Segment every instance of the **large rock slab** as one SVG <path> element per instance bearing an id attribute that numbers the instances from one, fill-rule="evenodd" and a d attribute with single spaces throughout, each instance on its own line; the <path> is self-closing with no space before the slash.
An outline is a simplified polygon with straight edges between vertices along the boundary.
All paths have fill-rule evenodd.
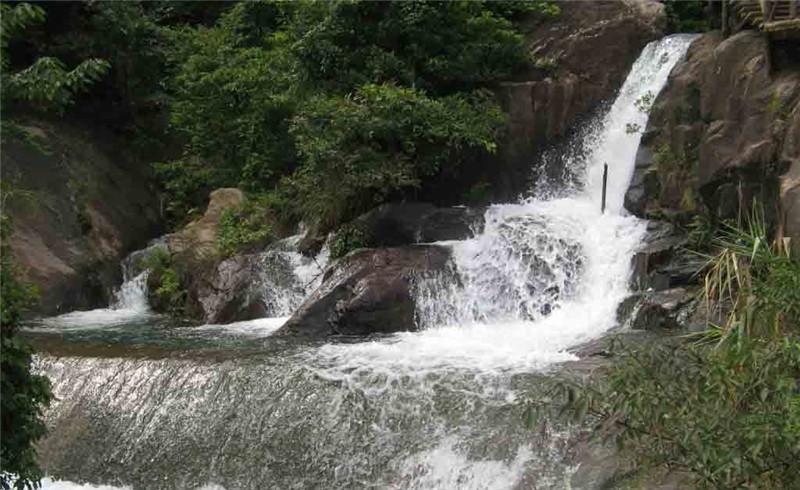
<path id="1" fill-rule="evenodd" d="M 191 222 L 180 230 L 166 237 L 170 251 L 177 254 L 188 252 L 196 256 L 211 255 L 215 253 L 221 218 L 226 210 L 233 209 L 243 204 L 245 200 L 244 192 L 236 188 L 219 188 L 210 193 L 208 206 L 203 216 Z"/>
<path id="2" fill-rule="evenodd" d="M 676 65 L 665 87 L 655 100 L 637 158 L 637 163 L 631 187 L 626 196 L 626 208 L 638 216 L 667 216 L 684 217 L 706 212 L 712 223 L 722 220 L 739 219 L 748 213 L 754 202 L 762 203 L 769 226 L 800 241 L 800 206 L 796 206 L 800 172 L 800 72 L 796 44 L 772 44 L 765 35 L 756 31 L 742 31 L 724 39 L 717 31 L 702 35 L 690 46 L 685 60 Z"/>
<path id="3" fill-rule="evenodd" d="M 642 291 L 653 290 L 657 291 L 696 284 L 700 282 L 700 274 L 706 265 L 707 259 L 700 255 L 688 249 L 688 239 L 685 233 L 668 222 L 660 221 L 650 221 L 648 227 L 644 240 L 632 259 L 632 267 L 631 288 L 635 291 Z"/>
<path id="4" fill-rule="evenodd" d="M 20 267 L 24 280 L 37 286 L 41 297 L 35 313 L 52 314 L 79 309 L 88 309 L 107 305 L 112 299 L 112 289 L 122 281 L 119 263 L 128 253 L 142 247 L 161 232 L 162 222 L 159 210 L 159 197 L 151 182 L 149 161 L 141 161 L 128 149 L 127 142 L 100 128 L 86 126 L 76 121 L 66 122 L 29 118 L 15 119 L 19 131 L 5 130 L 1 154 L 2 181 L 16 191 L 3 196 L 4 212 L 11 217 L 14 229 L 10 244 L 15 261 Z"/>
<path id="5" fill-rule="evenodd" d="M 361 249 L 350 253 L 331 266 L 326 273 L 321 285 L 300 307 L 290 319 L 276 334 L 321 337 L 332 335 L 362 335 L 415 330 L 415 305 L 413 288 L 416 280 L 426 275 L 447 272 L 450 262 L 450 250 L 446 247 L 434 245 L 415 245 L 401 247 L 378 249 Z"/>
<path id="6" fill-rule="evenodd" d="M 357 218 L 352 224 L 367 232 L 371 247 L 388 247 L 431 242 L 468 239 L 483 230 L 485 208 L 471 208 L 463 206 L 440 208 L 428 203 L 390 203 L 378 207 Z"/>

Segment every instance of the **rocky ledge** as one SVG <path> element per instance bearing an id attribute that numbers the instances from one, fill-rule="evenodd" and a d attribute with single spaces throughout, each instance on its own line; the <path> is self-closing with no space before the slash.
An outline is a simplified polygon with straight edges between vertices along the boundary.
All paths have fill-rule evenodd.
<path id="1" fill-rule="evenodd" d="M 322 337 L 333 335 L 362 335 L 374 333 L 388 333 L 415 329 L 415 304 L 413 291 L 416 280 L 430 274 L 447 273 L 450 266 L 450 250 L 446 247 L 435 245 L 412 245 L 400 247 L 376 249 L 361 249 L 350 253 L 329 268 L 320 287 L 309 297 L 277 334 Z"/>

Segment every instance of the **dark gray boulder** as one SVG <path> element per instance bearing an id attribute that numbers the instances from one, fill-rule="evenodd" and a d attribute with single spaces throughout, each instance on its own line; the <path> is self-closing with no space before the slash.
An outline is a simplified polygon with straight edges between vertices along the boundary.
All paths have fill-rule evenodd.
<path id="1" fill-rule="evenodd" d="M 634 291 L 662 290 L 699 283 L 700 274 L 705 265 L 705 259 L 699 255 L 687 249 L 688 241 L 686 235 L 667 222 L 659 221 L 653 221 L 648 224 L 648 230 L 642 245 L 635 254 L 632 260 L 632 269 L 631 286 Z"/>
<path id="2" fill-rule="evenodd" d="M 196 301 L 202 311 L 204 320 L 208 323 L 221 324 L 265 317 L 268 313 L 264 299 L 262 274 L 263 270 L 262 264 L 263 259 L 261 254 L 248 254 L 246 255 L 237 255 L 222 261 L 206 273 L 195 277 L 195 283 L 190 290 L 195 296 Z"/>
<path id="3" fill-rule="evenodd" d="M 681 328 L 686 326 L 686 317 L 692 298 L 692 294 L 682 287 L 650 293 L 643 296 L 640 303 L 634 313 L 631 325 L 632 329 L 645 330 L 668 330 Z"/>
<path id="4" fill-rule="evenodd" d="M 359 249 L 342 258 L 328 269 L 321 285 L 299 308 L 290 319 L 276 334 L 321 337 L 332 335 L 362 335 L 415 330 L 415 305 L 413 289 L 415 280 L 426 275 L 447 272 L 450 266 L 450 250 L 446 247 L 434 245 L 414 245 L 401 247 L 378 249 Z"/>
<path id="5" fill-rule="evenodd" d="M 451 207 L 440 208 L 428 203 L 389 203 L 380 206 L 357 218 L 350 224 L 365 232 L 370 247 L 388 247 L 451 240 L 461 240 L 469 238 L 483 229 L 485 208 Z"/>
<path id="6" fill-rule="evenodd" d="M 361 215 L 343 226 L 337 231 L 337 235 L 351 233 L 357 235 L 361 246 L 367 248 L 392 247 L 422 243 L 467 239 L 483 231 L 485 208 L 460 206 L 440 207 L 424 202 L 395 202 L 381 205 Z M 309 230 L 299 244 L 299 250 L 306 255 L 317 254 L 327 238 L 314 230 Z"/>

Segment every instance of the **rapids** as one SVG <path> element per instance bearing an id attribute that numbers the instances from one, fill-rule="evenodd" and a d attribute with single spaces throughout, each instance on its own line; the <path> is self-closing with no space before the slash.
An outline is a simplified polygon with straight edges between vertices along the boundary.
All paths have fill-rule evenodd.
<path id="1" fill-rule="evenodd" d="M 613 105 L 583 132 L 567 162 L 567 180 L 535 191 L 515 203 L 490 206 L 484 231 L 472 239 L 451 243 L 458 282 L 446 277 L 421 277 L 416 286 L 418 332 L 368 338 L 312 342 L 270 336 L 314 286 L 325 259 L 312 263 L 289 248 L 274 251 L 293 276 L 278 278 L 265 266 L 264 290 L 275 317 L 228 325 L 176 327 L 149 311 L 145 298 L 146 271 L 127 278 L 113 308 L 68 314 L 38 321 L 25 331 L 42 351 L 36 367 L 51 378 L 56 399 L 45 416 L 51 433 L 40 445 L 41 460 L 49 476 L 44 488 L 180 488 L 228 489 L 355 488 L 449 489 L 579 488 L 572 478 L 581 466 L 570 448 L 570 429 L 556 424 L 543 433 L 530 433 L 522 426 L 520 400 L 537 395 L 537 381 L 566 361 L 578 359 L 573 348 L 616 327 L 615 310 L 628 293 L 630 260 L 643 235 L 645 224 L 621 209 L 641 134 L 628 128 L 646 126 L 647 115 L 636 102 L 656 95 L 693 38 L 677 34 L 649 44 L 634 64 Z M 609 164 L 608 209 L 600 214 L 602 164 Z"/>

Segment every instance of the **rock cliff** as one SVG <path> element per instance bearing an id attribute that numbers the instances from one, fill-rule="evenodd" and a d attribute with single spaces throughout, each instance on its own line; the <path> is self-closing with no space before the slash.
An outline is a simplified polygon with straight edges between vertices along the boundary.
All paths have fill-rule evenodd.
<path id="1" fill-rule="evenodd" d="M 663 35 L 665 23 L 663 7 L 660 3 L 645 0 L 617 1 L 592 1 L 591 7 L 581 2 L 559 2 L 562 13 L 557 19 L 530 27 L 525 37 L 531 53 L 540 68 L 527 74 L 524 80 L 504 84 L 499 92 L 502 105 L 509 115 L 508 136 L 501 150 L 501 160 L 509 170 L 496 185 L 509 199 L 528 189 L 531 182 L 531 168 L 537 153 L 566 136 L 605 102 L 611 99 L 624 81 L 631 66 L 645 45 Z"/>
<path id="2" fill-rule="evenodd" d="M 797 43 L 770 43 L 765 35 L 756 31 L 743 31 L 725 39 L 717 32 L 702 35 L 691 46 L 685 61 L 676 66 L 667 85 L 655 101 L 637 158 L 637 167 L 631 187 L 626 196 L 626 207 L 638 216 L 663 217 L 685 221 L 697 213 L 707 216 L 713 224 L 720 220 L 742 218 L 757 200 L 764 206 L 767 219 L 778 233 L 800 240 L 800 52 Z"/>
<path id="3" fill-rule="evenodd" d="M 113 135 L 98 129 L 89 129 L 77 123 L 57 122 L 28 119 L 4 130 L 2 154 L 2 180 L 12 191 L 4 197 L 4 210 L 12 219 L 14 230 L 10 243 L 13 254 L 23 273 L 23 278 L 37 286 L 40 294 L 38 313 L 51 314 L 109 304 L 112 287 L 121 283 L 120 262 L 129 252 L 142 246 L 161 230 L 158 197 L 149 180 L 149 163 L 138 161 L 125 150 L 128 146 Z"/>

